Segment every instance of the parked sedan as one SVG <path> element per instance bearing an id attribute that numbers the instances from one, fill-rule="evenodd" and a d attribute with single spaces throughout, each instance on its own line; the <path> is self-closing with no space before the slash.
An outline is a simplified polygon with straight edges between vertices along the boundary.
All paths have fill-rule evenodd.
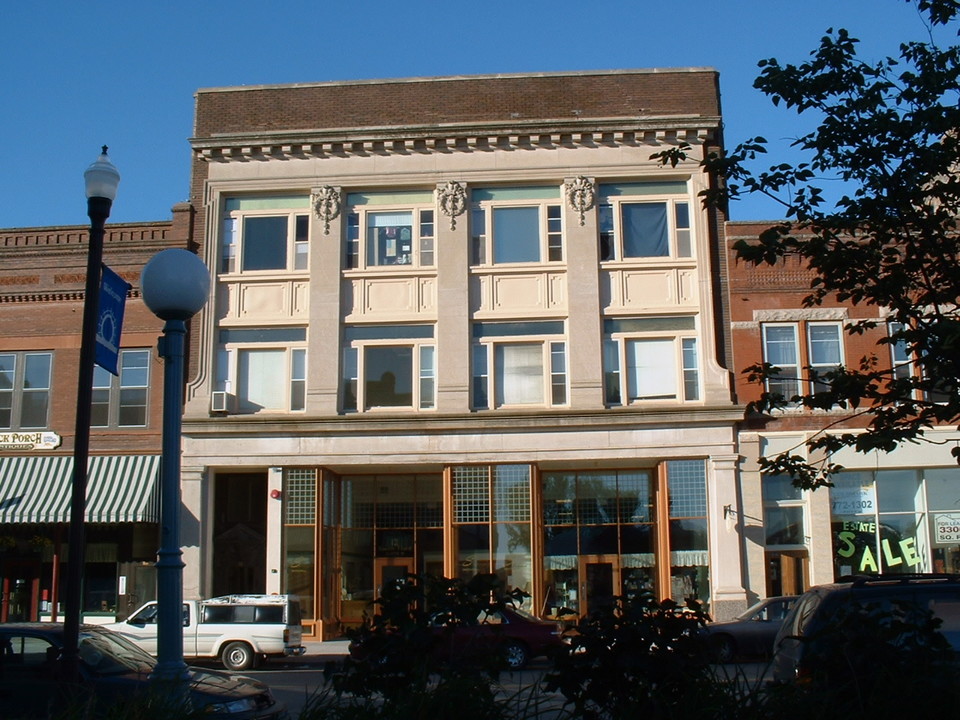
<path id="1" fill-rule="evenodd" d="M 497 662 L 509 670 L 523 669 L 532 658 L 548 655 L 564 645 L 563 629 L 557 622 L 542 620 L 517 608 L 506 606 L 497 610 L 481 612 L 475 623 L 451 622 L 439 614 L 433 617 L 425 635 L 431 655 L 441 662 Z M 369 636 L 364 641 L 354 640 L 350 646 L 350 654 L 355 660 L 389 664 L 393 657 L 402 657 L 403 653 L 397 637 L 385 636 Z"/>
<path id="2" fill-rule="evenodd" d="M 775 638 L 785 617 L 798 596 L 778 596 L 765 599 L 753 605 L 733 620 L 709 623 L 706 626 L 710 646 L 717 662 L 728 662 L 738 659 L 768 658 L 773 654 Z"/>
<path id="3" fill-rule="evenodd" d="M 113 705 L 150 700 L 150 692 L 157 686 L 149 679 L 157 660 L 118 634 L 97 626 L 81 625 L 79 636 L 79 659 L 80 687 L 78 695 L 65 700 L 62 695 L 62 652 L 64 645 L 63 625 L 58 623 L 2 623 L 0 627 L 0 706 L 3 718 L 43 718 L 51 715 L 68 717 L 75 703 L 94 703 L 101 714 Z M 281 720 L 288 717 L 284 705 L 276 701 L 266 685 L 250 678 L 223 672 L 201 670 L 193 667 L 187 669 L 189 688 L 187 703 L 189 716 L 235 720 Z M 57 702 L 70 702 L 66 707 L 56 708 Z M 157 717 L 161 720 L 166 716 L 161 713 Z"/>

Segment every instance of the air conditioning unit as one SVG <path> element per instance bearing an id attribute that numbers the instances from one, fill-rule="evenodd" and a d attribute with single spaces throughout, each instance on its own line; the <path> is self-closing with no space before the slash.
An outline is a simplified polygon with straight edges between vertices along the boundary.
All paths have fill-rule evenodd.
<path id="1" fill-rule="evenodd" d="M 231 398 L 230 394 L 225 391 L 213 391 L 211 394 L 211 412 L 218 413 L 225 413 L 229 411 L 229 406 Z"/>

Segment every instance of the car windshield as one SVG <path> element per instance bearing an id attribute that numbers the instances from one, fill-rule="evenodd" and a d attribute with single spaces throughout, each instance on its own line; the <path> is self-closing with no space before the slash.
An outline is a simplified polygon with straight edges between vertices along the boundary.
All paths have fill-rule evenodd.
<path id="1" fill-rule="evenodd" d="M 141 649 L 120 636 L 97 632 L 81 632 L 78 649 L 80 660 L 89 671 L 98 676 L 136 673 L 147 674 L 153 671 L 155 660 Z"/>

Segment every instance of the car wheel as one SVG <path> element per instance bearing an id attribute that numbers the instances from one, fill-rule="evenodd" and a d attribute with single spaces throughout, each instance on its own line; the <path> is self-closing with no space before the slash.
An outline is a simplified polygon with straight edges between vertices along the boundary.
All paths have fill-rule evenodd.
<path id="1" fill-rule="evenodd" d="M 242 671 L 252 668 L 255 656 L 253 650 L 247 643 L 237 641 L 228 643 L 222 650 L 221 655 L 221 661 L 225 668 L 231 671 Z"/>
<path id="2" fill-rule="evenodd" d="M 529 657 L 529 653 L 527 649 L 521 642 L 514 640 L 509 640 L 502 646 L 502 653 L 504 661 L 508 669 L 513 670 L 518 670 L 523 668 L 527 664 Z"/>
<path id="3" fill-rule="evenodd" d="M 716 662 L 725 663 L 733 661 L 736 656 L 736 644 L 732 637 L 725 635 L 716 635 L 711 638 L 711 648 L 713 657 Z"/>

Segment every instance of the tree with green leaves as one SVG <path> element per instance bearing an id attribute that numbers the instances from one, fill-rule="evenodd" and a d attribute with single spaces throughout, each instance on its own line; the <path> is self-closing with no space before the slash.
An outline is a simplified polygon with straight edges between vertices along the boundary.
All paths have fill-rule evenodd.
<path id="1" fill-rule="evenodd" d="M 756 265 L 775 265 L 790 257 L 799 258 L 813 278 L 804 305 L 814 308 L 829 299 L 841 303 L 876 306 L 893 328 L 874 355 L 863 358 L 858 367 L 843 367 L 816 376 L 806 367 L 803 386 L 817 390 L 787 398 L 767 391 L 747 411 L 766 413 L 791 404 L 813 409 L 845 408 L 864 426 L 862 431 L 825 429 L 807 442 L 810 460 L 790 452 L 760 460 L 763 473 L 791 475 L 798 486 L 812 489 L 826 484 L 840 466 L 830 459 L 840 449 L 892 451 L 903 442 L 924 442 L 925 430 L 960 422 L 960 236 L 960 46 L 936 42 L 938 37 L 954 38 L 960 25 L 960 0 L 906 0 L 914 4 L 929 33 L 925 41 L 902 42 L 897 55 L 871 62 L 858 56 L 858 41 L 843 29 L 828 31 L 807 61 L 797 65 L 763 59 L 754 86 L 778 104 L 814 120 L 815 128 L 793 141 L 805 162 L 776 164 L 761 173 L 750 169 L 766 151 L 766 139 L 752 138 L 729 151 L 710 154 L 701 163 L 718 181 L 702 195 L 706 204 L 720 207 L 747 194 L 760 193 L 782 204 L 785 219 L 770 226 L 754 240 L 737 242 L 737 257 Z M 914 374 L 895 373 L 890 366 L 890 343 L 913 358 Z M 745 369 L 751 381 L 763 382 L 781 371 L 767 363 Z M 654 155 L 662 163 L 674 165 L 686 158 L 688 148 L 682 146 Z M 848 191 L 835 201 L 825 200 L 824 181 L 840 180 Z M 881 321 L 860 320 L 847 326 L 851 334 L 864 333 Z M 960 447 L 952 450 L 960 462 Z"/>

